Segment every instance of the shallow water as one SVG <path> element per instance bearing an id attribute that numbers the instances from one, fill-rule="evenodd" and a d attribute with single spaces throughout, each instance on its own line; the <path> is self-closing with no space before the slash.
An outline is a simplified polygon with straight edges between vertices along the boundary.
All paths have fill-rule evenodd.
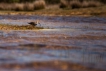
<path id="1" fill-rule="evenodd" d="M 105 71 L 106 69 L 106 42 L 106 18 L 100 17 L 66 17 L 52 16 L 54 17 L 46 16 L 33 16 L 13 15 L 1 15 L 0 18 L 0 23 L 6 24 L 21 25 L 28 25 L 27 22 L 39 20 L 41 25 L 37 25 L 37 26 L 41 26 L 45 28 L 46 29 L 36 30 L 32 30 L 34 31 L 29 30 L 17 31 L 12 30 L 8 31 L 0 31 L 0 67 L 1 71 L 16 71 L 14 70 L 23 71 L 36 71 L 34 70 L 41 71 L 80 71 L 78 70 L 85 71 Z M 81 68 L 77 66 L 78 65 L 82 66 Z"/>

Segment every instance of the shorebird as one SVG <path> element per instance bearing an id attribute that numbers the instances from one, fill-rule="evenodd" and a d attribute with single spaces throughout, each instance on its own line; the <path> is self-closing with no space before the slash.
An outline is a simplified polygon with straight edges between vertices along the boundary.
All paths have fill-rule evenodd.
<path id="1" fill-rule="evenodd" d="M 34 21 L 36 22 L 30 22 L 27 24 L 33 25 L 31 26 L 35 26 L 39 24 L 40 24 L 39 21 L 39 20 Z"/>

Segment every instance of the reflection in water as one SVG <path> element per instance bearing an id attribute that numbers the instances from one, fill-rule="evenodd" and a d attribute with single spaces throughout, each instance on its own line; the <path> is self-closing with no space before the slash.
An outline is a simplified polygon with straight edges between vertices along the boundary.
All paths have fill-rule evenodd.
<path id="1" fill-rule="evenodd" d="M 13 16 L 7 15 L 9 16 L 0 16 L 0 22 L 6 24 L 16 24 L 20 25 L 27 24 L 27 22 L 34 21 L 35 19 L 39 19 L 42 26 L 48 29 L 36 30 L 32 30 L 34 31 L 29 30 L 25 31 L 26 30 L 20 31 L 0 31 L 0 71 L 16 71 L 14 70 L 23 71 L 48 71 L 93 71 L 101 71 L 106 70 L 106 47 L 105 49 L 106 43 L 105 45 L 106 39 L 106 31 L 105 33 L 106 27 L 106 18 L 86 17 L 52 17 L 49 19 L 51 17 L 40 16 Z M 89 68 L 92 69 L 98 69 L 96 70 L 89 70 Z M 96 20 L 96 21 L 93 20 L 97 19 Z M 85 68 L 88 67 L 87 69 Z M 87 70 L 82 70 L 85 69 Z M 59 62 L 60 60 L 60 64 Z"/>
<path id="2" fill-rule="evenodd" d="M 102 69 L 106 70 L 105 65 L 106 67 L 106 59 L 105 44 L 105 40 L 101 39 L 96 39 L 95 37 L 92 41 L 91 37 L 88 37 L 83 39 L 83 37 L 80 38 L 79 36 L 81 34 L 85 35 L 85 33 L 87 34 L 90 32 L 85 31 L 82 33 L 81 31 L 83 30 L 79 30 L 77 31 L 73 30 L 69 31 L 70 30 L 59 31 L 55 30 L 51 32 L 51 31 L 44 30 L 41 30 L 37 31 L 8 31 L 10 32 L 2 31 L 0 32 L 0 36 L 2 39 L 0 41 L 0 63 L 4 63 L 11 64 L 11 63 L 20 64 L 20 65 L 23 64 L 37 62 L 54 61 L 54 60 L 63 61 L 70 63 L 74 63 L 83 65 L 87 67 L 94 68 Z M 71 36 L 79 33 L 77 32 L 81 32 L 79 35 L 74 36 L 73 37 Z M 98 38 L 100 38 L 102 34 L 105 34 L 105 32 L 99 35 L 98 34 Z M 91 36 L 98 32 L 96 30 L 94 34 L 90 34 Z M 43 37 L 44 35 L 49 36 L 47 37 Z M 5 54 L 3 53 L 6 52 Z"/>
<path id="3" fill-rule="evenodd" d="M 83 50 L 79 50 L 75 49 L 76 50 L 53 50 L 55 51 L 51 50 L 45 51 L 45 53 L 53 55 L 60 58 L 60 57 L 65 58 L 68 60 L 72 59 L 73 61 L 78 62 L 76 61 L 81 61 L 82 62 L 83 61 L 85 63 L 98 63 L 105 62 L 105 60 L 106 52 L 100 52 L 96 51 L 98 52 L 92 51 L 88 51 L 81 49 Z"/>
<path id="4" fill-rule="evenodd" d="M 89 67 L 96 68 L 105 69 L 106 63 L 106 53 L 104 50 L 103 52 L 95 51 L 89 50 L 91 51 L 82 49 L 80 50 L 76 49 L 72 50 L 74 49 L 70 50 L 56 50 L 52 51 L 54 50 L 45 51 L 45 53 L 53 56 L 59 59 L 60 60 L 67 61 L 71 62 L 76 63 L 84 64 Z"/>

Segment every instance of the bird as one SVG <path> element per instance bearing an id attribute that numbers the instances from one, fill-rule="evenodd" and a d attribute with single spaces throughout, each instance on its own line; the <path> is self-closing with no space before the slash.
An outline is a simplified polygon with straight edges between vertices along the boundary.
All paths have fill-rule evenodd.
<path id="1" fill-rule="evenodd" d="M 36 26 L 37 24 L 38 23 L 32 22 L 27 23 L 33 26 Z"/>
<path id="2" fill-rule="evenodd" d="M 34 21 L 36 22 L 30 22 L 27 24 L 33 25 L 31 26 L 35 26 L 39 24 L 40 24 L 39 21 L 39 20 Z"/>

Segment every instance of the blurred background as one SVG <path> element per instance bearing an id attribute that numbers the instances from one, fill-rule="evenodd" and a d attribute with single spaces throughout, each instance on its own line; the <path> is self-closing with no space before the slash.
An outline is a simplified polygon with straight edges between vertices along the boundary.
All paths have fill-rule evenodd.
<path id="1" fill-rule="evenodd" d="M 43 9 L 50 7 L 52 5 L 57 5 L 54 7 L 62 8 L 66 8 L 70 9 L 81 8 L 96 7 L 105 5 L 106 1 L 106 0 L 0 0 L 0 10 L 6 10 L 21 11 L 32 11 L 36 10 Z"/>

